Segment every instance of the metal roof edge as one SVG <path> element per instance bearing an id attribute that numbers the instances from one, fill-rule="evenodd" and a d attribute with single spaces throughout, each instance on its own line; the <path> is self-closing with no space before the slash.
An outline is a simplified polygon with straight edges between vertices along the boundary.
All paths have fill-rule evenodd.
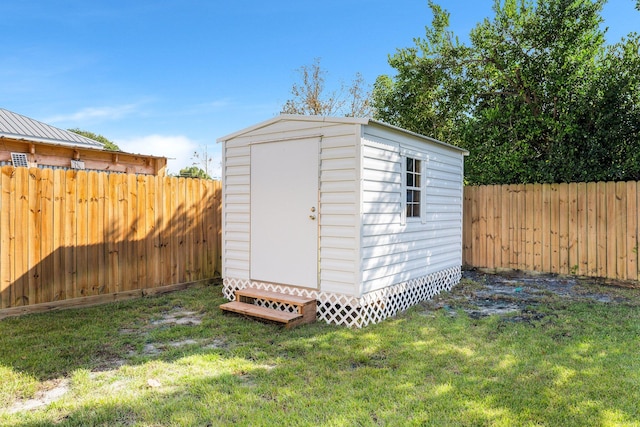
<path id="1" fill-rule="evenodd" d="M 434 138 L 430 137 L 402 128 L 381 121 L 370 119 L 370 124 L 374 124 L 394 130 L 400 132 L 405 133 L 436 144 L 448 148 L 461 152 L 463 156 L 469 156 L 469 151 L 463 148 L 438 140 Z"/>
<path id="2" fill-rule="evenodd" d="M 79 149 L 93 151 L 127 155 L 161 159 L 163 158 L 167 159 L 167 157 L 128 152 L 117 150 L 109 150 L 96 146 L 91 146 L 70 142 L 62 141 L 55 139 L 51 139 L 10 134 L 0 132 L 0 140 L 4 138 L 12 139 L 17 141 L 32 142 L 50 146 L 63 146 L 63 147 Z"/>
<path id="3" fill-rule="evenodd" d="M 0 112 L 4 118 L 4 122 L 9 125 L 9 129 L 26 128 L 33 133 L 21 133 L 17 134 L 6 132 L 0 132 L 0 134 L 10 135 L 12 137 L 18 136 L 23 139 L 29 138 L 55 141 L 59 143 L 78 144 L 84 144 L 95 147 L 104 147 L 103 143 L 68 130 L 56 127 L 43 122 L 9 110 L 0 107 Z M 49 137 L 37 135 L 47 133 L 53 135 L 57 134 L 57 137 Z"/>
<path id="4" fill-rule="evenodd" d="M 440 141 L 434 138 L 430 137 L 411 131 L 380 121 L 369 118 L 343 117 L 320 116 L 308 115 L 284 114 L 280 114 L 272 118 L 222 137 L 218 138 L 215 142 L 224 142 L 235 138 L 245 134 L 268 126 L 281 121 L 306 121 L 332 123 L 342 123 L 364 125 L 369 125 L 373 124 L 399 132 L 411 135 L 421 139 L 459 152 L 464 156 L 470 155 L 468 150 L 451 144 Z"/>
<path id="5" fill-rule="evenodd" d="M 281 114 L 279 115 L 254 125 L 216 139 L 216 142 L 224 142 L 235 138 L 245 134 L 281 121 L 300 121 L 315 122 L 338 123 L 347 123 L 364 125 L 369 123 L 370 119 L 366 118 L 342 117 L 323 116 L 313 115 Z"/>

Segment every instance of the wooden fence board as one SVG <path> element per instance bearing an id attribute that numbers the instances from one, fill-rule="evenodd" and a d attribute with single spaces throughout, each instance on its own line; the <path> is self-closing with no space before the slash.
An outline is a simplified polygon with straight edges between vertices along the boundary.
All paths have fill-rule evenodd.
<path id="1" fill-rule="evenodd" d="M 15 263 L 16 284 L 13 298 L 12 305 L 25 305 L 29 304 L 28 291 L 28 278 L 29 274 L 28 263 L 29 237 L 29 186 L 28 169 L 16 168 L 15 177 L 16 207 L 15 223 L 14 228 L 15 242 L 15 254 L 16 258 Z"/>
<path id="2" fill-rule="evenodd" d="M 215 219 L 212 203 L 211 192 L 209 188 L 203 183 L 201 185 L 202 200 L 204 201 L 203 206 L 202 218 L 203 230 L 203 252 L 204 256 L 203 263 L 203 275 L 209 276 L 213 270 L 214 260 L 212 257 L 212 242 L 213 238 L 210 237 L 211 232 L 211 228 Z"/>
<path id="3" fill-rule="evenodd" d="M 494 197 L 494 203 L 492 215 L 493 217 L 493 249 L 494 253 L 493 256 L 494 268 L 502 265 L 502 210 L 501 211 L 503 193 L 502 186 L 496 185 L 491 186 Z"/>
<path id="4" fill-rule="evenodd" d="M 567 269 L 570 274 L 577 274 L 579 266 L 578 247 L 578 206 L 577 183 L 572 183 L 568 185 L 568 203 L 567 207 L 568 223 L 567 241 L 568 253 Z"/>
<path id="5" fill-rule="evenodd" d="M 156 192 L 158 208 L 160 213 L 159 222 L 159 237 L 160 249 L 159 253 L 161 270 L 160 269 L 161 285 L 168 285 L 171 277 L 171 256 L 170 252 L 171 236 L 171 224 L 173 220 L 172 216 L 176 216 L 170 210 L 171 202 L 170 178 L 159 178 L 162 188 L 169 188 L 169 191 Z"/>
<path id="6" fill-rule="evenodd" d="M 638 208 L 640 197 L 640 187 L 637 182 L 537 184 L 465 187 L 464 208 L 465 213 L 463 255 L 465 265 L 480 267 L 521 269 L 566 274 L 576 274 L 626 280 L 638 280 L 640 273 L 638 250 L 640 215 Z"/>
<path id="7" fill-rule="evenodd" d="M 94 196 L 97 197 L 96 208 L 97 210 L 95 222 L 97 228 L 95 237 L 97 240 L 97 263 L 95 267 L 98 272 L 97 276 L 96 291 L 97 294 L 103 294 L 107 292 L 108 286 L 108 249 L 105 243 L 105 231 L 108 227 L 107 217 L 108 213 L 107 196 L 108 182 L 97 172 L 95 173 L 97 184 L 96 188 L 97 194 Z"/>
<path id="8" fill-rule="evenodd" d="M 170 261 L 171 265 L 171 281 L 175 283 L 180 283 L 180 276 L 179 255 L 177 250 L 175 250 L 179 245 L 179 237 L 176 232 L 178 223 L 181 221 L 180 214 L 177 210 L 178 203 L 177 196 L 177 184 L 178 178 L 174 177 L 170 177 L 169 179 L 165 179 L 165 191 L 169 199 L 168 200 L 169 205 L 172 215 L 168 232 L 169 244 L 172 249 L 170 252 L 171 257 Z"/>
<path id="9" fill-rule="evenodd" d="M 120 232 L 118 248 L 119 252 L 119 272 L 120 276 L 118 281 L 120 285 L 119 291 L 130 291 L 132 283 L 129 279 L 129 273 L 131 266 L 130 241 L 131 230 L 130 226 L 129 209 L 129 192 L 127 175 L 119 175 L 120 181 L 118 187 L 118 214 L 120 217 Z"/>
<path id="10" fill-rule="evenodd" d="M 110 225 L 108 229 L 109 233 L 108 241 L 109 247 L 108 251 L 109 279 L 107 293 L 115 293 L 123 291 L 120 284 L 120 261 L 119 257 L 121 248 L 120 248 L 122 229 L 122 217 L 119 211 L 119 189 L 121 178 L 119 174 L 112 174 L 108 176 L 108 213 L 106 221 Z"/>
<path id="11" fill-rule="evenodd" d="M 517 248 L 518 246 L 516 264 L 518 269 L 526 269 L 526 254 L 527 250 L 526 245 L 526 230 L 527 224 L 526 220 L 527 212 L 526 201 L 525 184 L 518 184 L 516 190 L 517 204 L 519 213 L 518 217 L 517 236 Z"/>
<path id="12" fill-rule="evenodd" d="M 54 269 L 53 256 L 55 249 L 53 241 L 54 226 L 53 207 L 53 201 L 54 197 L 53 190 L 53 169 L 44 169 L 40 171 L 40 206 L 41 222 L 40 226 L 41 246 L 40 258 L 41 270 L 41 277 L 39 294 L 37 297 L 37 302 L 45 302 L 53 300 L 53 286 L 52 286 Z"/>
<path id="13" fill-rule="evenodd" d="M 87 171 L 78 171 L 76 178 L 76 199 L 77 235 L 76 248 L 77 266 L 76 270 L 77 280 L 76 296 L 79 297 L 89 295 L 88 290 L 88 268 L 89 264 L 88 251 L 89 242 L 88 235 L 89 222 L 88 211 L 88 204 Z"/>
<path id="14" fill-rule="evenodd" d="M 559 184 L 551 184 L 550 189 L 551 189 L 550 196 L 550 218 L 549 222 L 550 230 L 550 249 L 551 253 L 550 257 L 551 261 L 550 270 L 553 273 L 559 273 L 560 250 L 559 237 L 559 225 L 560 221 L 559 214 L 561 209 L 559 193 Z"/>
<path id="15" fill-rule="evenodd" d="M 136 232 L 135 239 L 137 247 L 137 273 L 138 271 L 137 283 L 140 289 L 146 289 L 150 286 L 147 280 L 147 269 L 145 235 L 147 230 L 146 221 L 146 179 L 144 175 L 137 175 L 136 178 L 137 201 L 136 212 L 137 219 L 136 226 Z"/>
<path id="16" fill-rule="evenodd" d="M 557 271 L 562 274 L 569 274 L 569 191 L 568 184 L 564 183 L 560 183 L 558 186 L 558 269 Z"/>
<path id="17" fill-rule="evenodd" d="M 10 220 L 15 202 L 11 200 L 13 193 L 11 191 L 11 185 L 13 174 L 13 167 L 9 166 L 0 167 L 0 189 L 1 193 L 0 206 L 1 213 L 0 218 L 0 309 L 11 307 L 12 303 L 11 292 L 14 280 L 14 248 Z"/>
<path id="18" fill-rule="evenodd" d="M 28 194 L 27 200 L 28 204 L 28 223 L 26 226 L 26 234 L 28 237 L 27 279 L 26 304 L 31 304 L 38 303 L 38 297 L 40 292 L 41 276 L 40 254 L 41 248 L 41 231 L 40 226 L 41 222 L 40 199 L 39 189 L 40 171 L 36 168 L 30 168 L 27 176 Z"/>
<path id="19" fill-rule="evenodd" d="M 615 185 L 615 202 L 616 206 L 615 211 L 616 215 L 615 219 L 616 237 L 616 278 L 623 280 L 627 280 L 627 248 L 626 235 L 628 230 L 627 227 L 627 195 L 626 193 L 627 187 L 625 182 L 617 182 Z"/>
<path id="20" fill-rule="evenodd" d="M 576 260 L 571 262 L 577 264 L 577 269 L 576 274 L 581 275 L 588 275 L 588 251 L 589 239 L 588 219 L 587 196 L 587 187 L 586 183 L 578 183 L 576 186 L 576 225 L 577 253 Z"/>
<path id="21" fill-rule="evenodd" d="M 508 247 L 510 248 L 509 253 L 509 267 L 514 269 L 518 267 L 518 242 L 519 220 L 520 213 L 519 210 L 517 196 L 517 185 L 512 184 L 508 186 L 509 202 L 510 209 L 509 212 L 510 221 L 508 225 L 509 229 L 509 240 Z"/>
<path id="22" fill-rule="evenodd" d="M 534 224 L 533 217 L 534 197 L 533 184 L 528 184 L 524 187 L 525 197 L 525 210 L 523 214 L 525 218 L 525 237 L 524 242 L 525 260 L 523 269 L 530 271 L 534 271 L 534 251 L 533 242 Z"/>
<path id="23" fill-rule="evenodd" d="M 465 186 L 463 190 L 463 227 L 462 231 L 463 237 L 462 245 L 463 249 L 463 265 L 472 265 L 471 253 L 472 231 L 471 226 L 472 222 L 471 213 L 471 205 L 473 186 Z"/>
<path id="24" fill-rule="evenodd" d="M 186 179 L 182 178 L 178 178 L 177 185 L 177 193 L 178 207 L 177 212 L 179 213 L 178 222 L 176 225 L 176 232 L 180 237 L 178 252 L 180 256 L 179 262 L 181 267 L 180 271 L 181 277 L 181 281 L 187 281 L 188 275 L 188 255 L 185 249 L 187 244 L 186 239 L 187 222 L 185 212 L 187 211 L 186 200 L 187 196 L 186 191 Z"/>
<path id="25" fill-rule="evenodd" d="M 87 279 L 87 290 L 86 295 L 95 295 L 99 293 L 99 261 L 98 248 L 101 240 L 99 236 L 100 230 L 98 223 L 98 190 L 97 173 L 93 171 L 86 172 L 87 178 L 87 214 L 88 224 L 87 247 L 88 270 Z"/>
<path id="26" fill-rule="evenodd" d="M 599 249 L 598 246 L 598 201 L 599 191 L 597 183 L 587 183 L 587 187 L 588 235 L 588 275 L 597 276 L 599 271 L 598 264 Z"/>
<path id="27" fill-rule="evenodd" d="M 615 278 L 617 275 L 617 243 L 616 220 L 618 219 L 617 212 L 619 206 L 616 200 L 616 182 L 606 182 L 606 201 L 607 217 L 605 227 L 607 236 L 606 253 L 606 277 L 610 277 Z"/>
<path id="28" fill-rule="evenodd" d="M 550 222 L 551 200 L 551 188 L 549 184 L 542 184 L 542 201 L 541 218 L 542 264 L 542 271 L 548 272 L 552 272 L 551 263 L 551 229 Z"/>
<path id="29" fill-rule="evenodd" d="M 199 180 L 101 173 L 90 171 L 15 168 L 6 165 L 0 171 L 0 311 L 36 304 L 40 305 L 96 296 L 129 293 L 161 286 L 165 289 L 173 288 L 183 283 L 210 278 L 220 268 L 217 262 L 220 232 L 219 208 L 221 187 L 219 183 Z M 182 262 L 184 272 L 180 275 L 178 262 Z"/>
<path id="30" fill-rule="evenodd" d="M 477 254 L 480 243 L 480 237 L 477 231 L 478 217 L 478 198 L 477 196 L 478 188 L 479 187 L 475 186 L 470 188 L 470 192 L 472 195 L 470 206 L 470 224 L 469 228 L 471 232 L 470 243 L 470 255 L 471 265 L 479 265 L 479 258 Z"/>
<path id="31" fill-rule="evenodd" d="M 126 237 L 127 247 L 127 266 L 128 272 L 127 274 L 128 290 L 134 290 L 142 288 L 138 280 L 138 244 L 136 239 L 137 235 L 137 229 L 139 220 L 137 211 L 138 207 L 137 196 L 138 198 L 137 181 L 135 174 L 126 174 L 127 217 L 127 233 Z"/>
<path id="32" fill-rule="evenodd" d="M 65 204 L 64 251 L 63 255 L 65 268 L 65 286 L 64 299 L 71 299 L 80 296 L 76 292 L 77 277 L 76 272 L 77 223 L 76 180 L 77 171 L 67 170 L 65 174 Z"/>
<path id="33" fill-rule="evenodd" d="M 54 247 L 53 258 L 52 297 L 52 301 L 58 301 L 64 299 L 65 291 L 65 274 L 64 253 L 65 249 L 64 245 L 65 217 L 66 212 L 65 207 L 65 171 L 58 169 L 53 171 L 53 207 L 52 211 L 54 219 L 53 238 L 53 243 Z"/>
<path id="34" fill-rule="evenodd" d="M 543 271 L 542 262 L 542 214 L 543 210 L 542 187 L 539 185 L 535 185 L 533 189 L 533 206 L 531 210 L 533 217 L 533 234 L 532 238 L 533 244 L 533 271 Z"/>
<path id="35" fill-rule="evenodd" d="M 202 272 L 202 260 L 200 254 L 202 247 L 202 224 L 194 221 L 193 224 L 193 253 L 194 277 L 198 277 Z M 192 193 L 193 195 L 193 200 L 198 200 L 201 198 L 200 187 L 197 181 L 192 181 L 193 185 Z M 197 216 L 201 216 L 201 207 L 199 207 L 199 203 L 192 203 L 192 209 L 196 212 Z"/>
<path id="36" fill-rule="evenodd" d="M 165 270 L 164 260 L 163 256 L 164 252 L 164 216 L 163 195 L 161 191 L 154 191 L 153 194 L 154 198 L 153 202 L 154 208 L 154 228 L 155 232 L 154 243 L 154 251 L 152 255 L 154 263 L 156 282 L 155 286 L 165 286 L 165 278 L 163 277 Z M 164 188 L 164 180 L 160 177 L 154 177 L 156 189 Z"/>
<path id="37" fill-rule="evenodd" d="M 486 262 L 487 268 L 495 268 L 495 233 L 494 229 L 495 223 L 493 216 L 495 203 L 495 195 L 494 186 L 486 186 L 485 189 L 486 192 L 485 197 L 486 202 L 484 206 L 485 218 Z"/>
<path id="38" fill-rule="evenodd" d="M 508 186 L 509 204 L 510 208 L 509 213 L 510 220 L 509 227 L 509 267 L 514 269 L 518 267 L 518 238 L 520 213 L 518 204 L 517 191 L 517 185 L 513 184 Z"/>
<path id="39" fill-rule="evenodd" d="M 195 231 L 194 228 L 195 225 L 188 214 L 186 217 L 186 243 L 185 250 L 187 257 L 186 267 L 187 273 L 187 281 L 194 281 L 196 267 L 194 261 L 194 252 L 193 250 L 195 241 L 194 236 Z M 192 201 L 194 196 L 193 185 L 193 180 L 186 180 L 186 193 L 185 191 L 186 199 L 186 212 L 190 212 L 193 208 Z"/>
<path id="40" fill-rule="evenodd" d="M 597 270 L 596 274 L 601 277 L 607 277 L 607 200 L 606 183 L 602 182 L 597 183 L 596 201 L 597 205 L 596 216 L 596 228 L 597 250 Z"/>
<path id="41" fill-rule="evenodd" d="M 501 245 L 501 253 L 500 257 L 502 261 L 502 266 L 508 267 L 510 263 L 510 243 L 509 234 L 511 217 L 510 214 L 510 205 L 509 186 L 502 186 L 501 208 L 502 216 L 501 230 L 500 231 L 502 240 Z"/>
<path id="42" fill-rule="evenodd" d="M 484 260 L 483 264 L 488 267 L 487 258 L 487 196 L 488 190 L 487 186 L 478 187 L 478 219 L 477 224 L 479 237 L 477 255 L 479 259 Z"/>
<path id="43" fill-rule="evenodd" d="M 637 182 L 631 181 L 627 183 L 627 227 L 628 231 L 627 236 L 627 252 L 628 256 L 627 269 L 627 276 L 629 280 L 638 280 L 638 196 L 638 189 Z"/>
<path id="44" fill-rule="evenodd" d="M 157 279 L 157 286 L 162 286 L 166 285 L 167 280 L 164 275 L 166 271 L 166 258 L 164 257 L 165 251 L 164 249 L 165 245 L 165 225 L 167 221 L 165 217 L 165 212 L 163 203 L 164 195 L 162 191 L 156 191 L 155 194 L 155 211 L 156 215 L 155 219 L 156 239 L 156 252 L 154 257 L 156 260 L 158 266 Z M 165 180 L 161 177 L 156 177 L 158 188 L 162 188 Z"/>

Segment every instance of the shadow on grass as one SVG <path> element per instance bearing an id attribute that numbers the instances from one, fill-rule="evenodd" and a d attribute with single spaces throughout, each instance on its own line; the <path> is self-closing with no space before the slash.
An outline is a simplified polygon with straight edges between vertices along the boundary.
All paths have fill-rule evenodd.
<path id="1" fill-rule="evenodd" d="M 8 325 L 0 321 L 0 364 L 40 380 L 64 376 L 71 376 L 73 398 L 63 399 L 50 409 L 7 418 L 7 425 L 35 426 L 56 423 L 63 425 L 227 425 L 474 425 L 507 424 L 590 425 L 637 423 L 640 417 L 636 403 L 640 398 L 640 363 L 637 357 L 639 329 L 635 307 L 582 303 L 547 307 L 557 314 L 527 324 L 507 322 L 496 316 L 473 320 L 461 311 L 430 313 L 419 306 L 394 319 L 358 331 L 315 323 L 291 330 L 221 314 L 217 307 L 223 300 L 218 286 L 200 288 L 142 301 L 14 319 Z M 153 324 L 175 308 L 201 313 L 202 324 L 188 326 Z M 143 349 L 151 343 L 166 345 L 159 354 L 143 355 Z M 174 348 L 167 344 L 188 338 L 198 344 Z M 113 363 L 115 359 L 126 361 L 121 367 Z M 157 380 L 158 386 L 148 384 L 149 379 Z"/>

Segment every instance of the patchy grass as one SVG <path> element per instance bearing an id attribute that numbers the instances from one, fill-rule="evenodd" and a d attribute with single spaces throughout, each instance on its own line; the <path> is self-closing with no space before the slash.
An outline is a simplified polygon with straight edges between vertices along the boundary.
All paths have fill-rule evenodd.
<path id="1" fill-rule="evenodd" d="M 67 425 L 72 426 L 101 425 L 144 426 L 173 425 L 485 425 L 640 426 L 640 293 L 636 290 L 598 288 L 598 293 L 615 292 L 615 303 L 544 295 L 544 301 L 515 313 L 474 318 L 466 312 L 460 296 L 469 296 L 482 290 L 482 283 L 465 280 L 461 286 L 437 298 L 438 309 L 424 303 L 393 319 L 357 331 L 318 323 L 290 330 L 222 314 L 217 307 L 223 302 L 220 286 L 204 286 L 162 296 L 97 307 L 0 320 L 0 418 L 0 425 L 13 426 Z M 516 318 L 535 312 L 523 322 Z"/>

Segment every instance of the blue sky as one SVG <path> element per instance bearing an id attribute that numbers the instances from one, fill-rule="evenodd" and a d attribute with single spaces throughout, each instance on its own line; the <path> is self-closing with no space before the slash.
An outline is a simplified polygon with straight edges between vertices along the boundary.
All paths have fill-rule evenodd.
<path id="1" fill-rule="evenodd" d="M 251 0 L 57 0 L 7 1 L 0 2 L 0 14 L 3 18 L 2 41 L 3 51 L 0 57 L 0 106 L 7 109 L 61 128 L 80 128 L 101 134 L 114 141 L 125 151 L 171 157 L 168 170 L 173 173 L 193 163 L 192 154 L 206 146 L 215 166 L 220 163 L 220 147 L 214 142 L 220 137 L 275 116 L 288 98 L 292 83 L 297 79 L 296 70 L 320 57 L 322 67 L 328 71 L 327 86 L 336 87 L 342 82 L 349 83 L 359 71 L 370 85 L 379 74 L 393 74 L 386 58 L 398 48 L 413 46 L 413 37 L 422 37 L 431 17 L 426 0 L 272 0 L 268 2 Z M 451 13 L 451 28 L 463 41 L 476 23 L 491 15 L 492 0 L 439 0 L 439 4 Z M 639 30 L 640 12 L 635 10 L 635 0 L 610 0 L 604 11 L 605 25 L 609 27 L 608 42 L 614 42 L 630 32 Z"/>

